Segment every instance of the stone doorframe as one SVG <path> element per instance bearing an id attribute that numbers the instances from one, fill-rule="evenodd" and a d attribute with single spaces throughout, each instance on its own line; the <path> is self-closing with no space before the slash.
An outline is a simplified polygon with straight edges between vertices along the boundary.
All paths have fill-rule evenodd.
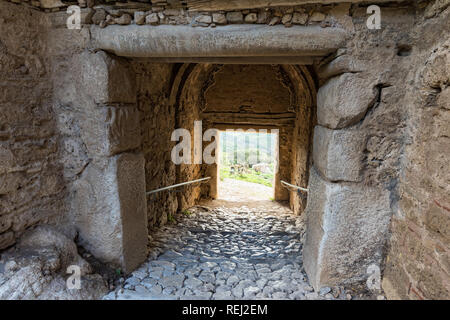
<path id="1" fill-rule="evenodd" d="M 362 141 L 366 138 L 354 129 L 353 125 L 362 119 L 378 98 L 376 89 L 372 85 L 375 80 L 366 78 L 360 73 L 354 73 L 352 58 L 344 55 L 336 57 L 320 69 L 320 77 L 328 79 L 317 93 L 317 125 L 314 131 L 313 154 L 313 165 L 310 171 L 307 211 L 307 232 L 304 253 L 305 269 L 315 289 L 326 286 L 359 282 L 367 278 L 367 267 L 381 265 L 390 219 L 389 194 L 376 187 L 365 186 L 361 172 Z M 86 123 L 85 141 L 93 159 L 86 172 L 74 202 L 80 213 L 75 223 L 87 248 L 104 261 L 120 265 L 125 271 L 131 271 L 145 260 L 147 239 L 143 156 L 137 151 L 139 142 L 134 78 L 126 62 L 100 51 L 96 53 L 84 53 L 78 61 L 81 90 L 89 103 L 85 103 Z M 277 28 L 266 30 L 264 26 L 226 27 L 222 29 L 198 31 L 189 27 L 137 28 L 133 26 L 111 26 L 103 30 L 92 26 L 93 47 L 127 57 L 148 57 L 159 62 L 165 59 L 181 62 L 199 59 L 204 62 L 237 63 L 254 59 L 260 63 L 279 63 L 284 58 L 292 64 L 293 58 L 305 62 L 306 58 L 314 60 L 336 51 L 345 45 L 347 35 L 342 29 L 309 27 Z M 96 196 L 83 195 L 83 190 L 87 190 Z"/>
<path id="2" fill-rule="evenodd" d="M 185 102 L 182 97 L 194 97 L 190 104 L 196 104 L 199 109 L 194 120 L 203 120 L 203 132 L 210 128 L 227 129 L 278 129 L 281 135 L 280 158 L 288 160 L 282 161 L 280 170 L 277 174 L 275 181 L 275 200 L 290 200 L 292 209 L 298 214 L 304 211 L 306 203 L 305 199 L 299 196 L 297 192 L 291 192 L 282 186 L 280 181 L 283 180 L 306 187 L 308 182 L 308 172 L 311 150 L 312 133 L 314 118 L 316 88 L 310 70 L 304 66 L 292 65 L 277 65 L 277 70 L 281 71 L 279 80 L 289 93 L 290 102 L 285 105 L 286 112 L 282 114 L 263 114 L 243 113 L 240 118 L 231 113 L 216 113 L 210 110 L 204 110 L 207 100 L 205 94 L 215 82 L 214 77 L 226 64 L 200 63 L 184 63 L 178 68 L 172 84 L 172 88 L 169 101 L 176 109 Z M 217 198 L 217 165 L 204 165 L 204 174 L 212 178 L 209 183 L 209 189 L 205 196 L 212 198 Z M 294 177 L 291 176 L 291 171 L 299 172 Z M 297 147 L 293 149 L 294 139 Z"/>
<path id="3" fill-rule="evenodd" d="M 77 180 L 70 184 L 71 194 L 69 200 L 72 214 L 71 219 L 81 244 L 97 258 L 126 273 L 131 272 L 143 262 L 147 255 L 148 232 L 147 227 L 147 213 L 144 164 L 144 157 L 139 149 L 141 145 L 140 116 L 136 102 L 136 77 L 127 60 L 108 54 L 103 51 L 85 51 L 73 57 L 65 81 L 59 84 L 56 94 L 59 103 L 69 105 L 75 110 L 69 119 L 63 119 L 77 129 L 70 135 L 74 149 L 85 149 L 89 160 Z"/>
<path id="4" fill-rule="evenodd" d="M 212 123 L 210 127 L 223 131 L 230 129 L 237 130 L 241 129 L 245 131 L 248 129 L 254 129 L 256 130 L 263 129 L 267 130 L 267 133 L 274 133 L 269 130 L 278 130 L 277 134 L 276 143 L 274 147 L 279 159 L 284 158 L 284 153 L 291 147 L 288 145 L 280 146 L 280 135 L 283 134 L 292 136 L 292 132 L 286 132 L 289 131 L 293 131 L 294 128 L 281 128 L 276 126 L 272 126 L 250 125 L 246 126 L 235 124 L 237 125 L 226 125 L 216 124 Z M 291 181 L 290 176 L 285 174 L 290 171 L 291 163 L 291 158 L 287 161 L 278 160 L 277 166 L 275 171 L 274 184 L 274 195 L 273 193 L 274 200 L 280 201 L 289 200 L 289 194 L 281 184 L 281 180 Z M 215 200 L 218 196 L 218 187 L 219 169 L 220 163 L 216 164 L 208 165 L 207 174 L 211 177 L 210 184 L 210 192 L 209 196 Z M 219 150 L 221 148 L 219 139 L 217 146 Z M 290 139 L 289 142 L 293 142 Z"/>

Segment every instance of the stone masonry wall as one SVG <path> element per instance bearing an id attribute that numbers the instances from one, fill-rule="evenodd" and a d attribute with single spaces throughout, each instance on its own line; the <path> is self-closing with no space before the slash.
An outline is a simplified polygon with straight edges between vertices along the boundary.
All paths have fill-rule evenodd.
<path id="1" fill-rule="evenodd" d="M 166 7 L 167 3 L 106 5 L 92 1 L 78 1 L 83 8 L 83 24 L 97 24 L 103 27 L 113 24 L 189 24 L 193 27 L 214 27 L 225 24 L 314 24 L 324 27 L 338 25 L 350 34 L 347 45 L 315 66 L 319 88 L 317 95 L 317 124 L 314 129 L 312 163 L 310 171 L 308 202 L 306 211 L 308 227 L 304 252 L 305 266 L 310 281 L 316 289 L 324 285 L 366 283 L 369 265 L 381 268 L 382 286 L 388 298 L 434 299 L 450 297 L 449 257 L 450 181 L 448 173 L 449 145 L 449 42 L 444 36 L 449 34 L 450 0 L 382 4 L 382 30 L 368 30 L 366 6 L 346 3 L 326 6 L 307 6 L 236 11 L 194 12 Z M 145 226 L 145 212 L 150 225 L 163 224 L 170 213 L 193 205 L 204 193 L 198 186 L 185 187 L 182 194 L 161 194 L 156 203 L 144 199 L 145 190 L 205 176 L 203 165 L 185 165 L 175 168 L 167 158 L 168 128 L 179 127 L 189 129 L 193 137 L 193 121 L 199 119 L 199 87 L 181 91 L 175 106 L 167 102 L 173 66 L 133 62 L 102 52 L 89 51 L 89 33 L 87 28 L 77 31 L 65 29 L 66 5 L 59 1 L 15 1 L 18 5 L 0 1 L 0 201 L 0 250 L 12 245 L 25 230 L 39 224 L 57 224 L 73 236 L 78 233 L 80 241 L 99 258 L 131 270 L 145 257 L 146 232 L 133 232 Z M 59 28 L 47 29 L 49 20 L 59 21 Z M 143 220 L 135 219 L 134 213 L 142 214 Z"/>
<path id="2" fill-rule="evenodd" d="M 200 120 L 199 112 L 200 108 L 199 94 L 201 81 L 197 81 L 198 74 L 190 74 L 183 87 L 178 88 L 180 91 L 180 98 L 177 103 L 176 120 L 176 127 L 186 129 L 189 131 L 191 138 L 191 164 L 180 164 L 177 168 L 177 182 L 180 183 L 194 180 L 206 177 L 206 168 L 203 164 L 194 164 L 194 153 L 195 143 L 194 138 L 195 134 L 194 129 L 194 122 Z M 195 205 L 198 200 L 208 191 L 199 184 L 191 184 L 185 186 L 180 189 L 182 191 L 177 194 L 178 198 L 179 210 L 183 210 Z M 202 138 L 206 123 L 202 127 L 200 140 Z"/>
<path id="3" fill-rule="evenodd" d="M 313 166 L 310 178 L 310 189 L 316 190 L 315 194 L 309 194 L 307 211 L 308 227 L 305 248 L 305 267 L 314 286 L 319 287 L 345 277 L 349 281 L 360 281 L 364 287 L 371 265 L 381 268 L 382 286 L 388 298 L 436 299 L 448 297 L 449 292 L 448 208 L 448 160 L 447 144 L 448 102 L 446 91 L 448 84 L 448 45 L 440 34 L 448 34 L 448 1 L 433 1 L 412 6 L 382 6 L 382 31 L 369 31 L 365 25 L 365 8 L 349 7 L 353 17 L 346 24 L 354 36 L 345 50 L 340 50 L 318 69 L 321 86 L 318 93 L 317 111 L 318 123 L 314 131 Z M 320 262 L 314 266 L 309 264 L 311 259 Z M 315 238 L 324 240 L 311 246 Z M 346 101 L 352 101 L 352 105 L 346 105 Z"/>
<path id="4" fill-rule="evenodd" d="M 184 3 L 175 1 L 171 3 L 164 1 L 119 2 L 87 0 L 78 0 L 78 5 L 83 9 L 84 23 L 98 25 L 103 28 L 109 25 L 127 25 L 131 24 L 156 26 L 161 25 L 189 25 L 193 27 L 215 27 L 230 24 L 266 24 L 271 26 L 282 24 L 287 27 L 294 25 L 315 25 L 328 26 L 334 22 L 327 19 L 327 12 L 336 5 L 311 4 L 307 5 L 238 10 L 219 10 L 204 12 L 193 9 Z M 48 12 L 66 11 L 69 4 L 59 0 L 11 0 L 11 2 L 23 4 L 37 10 Z"/>
<path id="5" fill-rule="evenodd" d="M 52 96 L 51 72 L 46 59 L 45 19 L 42 13 L 1 1 L 0 6 L 0 170 L 0 250 L 15 244 L 17 238 L 27 229 L 38 224 L 57 223 L 63 214 L 65 191 L 61 164 L 58 156 L 59 144 L 55 121 L 52 110 L 51 96 Z"/>
<path id="6" fill-rule="evenodd" d="M 412 65 L 407 49 L 411 42 L 409 33 L 413 27 L 418 7 L 395 5 L 382 6 L 382 30 L 369 30 L 366 25 L 367 15 L 365 6 L 342 4 L 333 11 L 333 15 L 352 35 L 345 48 L 338 50 L 335 55 L 323 60 L 317 69 L 320 87 L 317 96 L 317 124 L 314 130 L 313 147 L 313 163 L 310 176 L 307 208 L 307 229 L 304 253 L 306 270 L 314 288 L 341 283 L 359 283 L 367 289 L 366 282 L 372 269 L 378 269 L 383 274 L 391 217 L 398 204 L 397 189 L 403 152 L 405 128 L 404 80 Z"/>
<path id="7" fill-rule="evenodd" d="M 171 160 L 171 151 L 176 142 L 171 142 L 171 135 L 175 127 L 175 106 L 171 105 L 169 101 L 169 97 L 171 89 L 171 77 L 174 66 L 170 64 L 153 64 L 141 62 L 134 62 L 133 65 L 137 76 L 138 100 L 138 108 L 141 114 L 142 148 L 146 163 L 146 187 L 147 191 L 154 190 L 163 187 L 172 185 L 176 183 L 176 166 Z M 162 225 L 166 223 L 169 216 L 175 214 L 178 208 L 177 195 L 178 189 L 160 192 L 152 195 L 147 196 L 147 204 L 149 228 Z"/>
<path id="8" fill-rule="evenodd" d="M 408 61 L 419 68 L 411 70 L 404 82 L 408 84 L 404 102 L 408 118 L 407 123 L 405 155 L 402 160 L 398 192 L 398 206 L 392 220 L 391 235 L 383 283 L 383 288 L 390 299 L 450 299 L 450 173 L 449 169 L 450 149 L 450 87 L 450 43 L 447 37 L 441 35 L 449 34 L 450 2 L 438 1 L 434 5 L 430 5 L 417 19 L 417 25 L 412 34 L 412 51 Z"/>

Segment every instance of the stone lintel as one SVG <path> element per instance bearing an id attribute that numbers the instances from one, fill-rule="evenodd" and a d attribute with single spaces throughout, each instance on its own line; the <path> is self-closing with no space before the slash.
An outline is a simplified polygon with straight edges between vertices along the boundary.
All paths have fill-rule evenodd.
<path id="1" fill-rule="evenodd" d="M 190 26 L 178 26 L 162 25 L 157 27 L 151 26 L 117 26 L 113 25 L 103 29 L 97 26 L 91 26 L 92 42 L 94 48 L 108 51 L 120 56 L 142 58 L 210 57 L 278 57 L 301 56 L 310 57 L 326 55 L 345 45 L 348 35 L 345 30 L 338 28 L 322 28 L 318 26 L 295 26 L 288 28 L 281 26 L 253 25 L 230 25 L 217 28 L 194 28 Z"/>

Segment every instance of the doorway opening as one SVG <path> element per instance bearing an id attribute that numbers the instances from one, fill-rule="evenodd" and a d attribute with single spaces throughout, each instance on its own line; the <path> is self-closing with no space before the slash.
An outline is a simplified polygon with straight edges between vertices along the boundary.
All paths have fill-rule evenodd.
<path id="1" fill-rule="evenodd" d="M 218 178 L 218 199 L 238 202 L 247 201 L 261 201 L 274 200 L 274 194 L 275 176 L 278 171 L 278 129 L 228 129 L 220 131 Z"/>

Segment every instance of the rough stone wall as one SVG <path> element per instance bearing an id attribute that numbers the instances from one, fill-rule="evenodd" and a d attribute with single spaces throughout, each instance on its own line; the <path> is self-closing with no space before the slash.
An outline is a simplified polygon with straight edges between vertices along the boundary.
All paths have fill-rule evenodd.
<path id="1" fill-rule="evenodd" d="M 51 100 L 52 93 L 51 72 L 46 57 L 46 41 L 45 37 L 46 21 L 42 13 L 1 1 L 0 6 L 0 176 L 0 249 L 11 246 L 26 229 L 38 224 L 54 223 L 60 219 L 63 214 L 65 192 L 61 164 L 58 156 L 59 144 Z"/>
<path id="2" fill-rule="evenodd" d="M 310 180 L 310 189 L 321 190 L 308 198 L 308 228 L 305 249 L 305 266 L 313 284 L 317 287 L 342 281 L 363 282 L 370 274 L 368 266 L 379 266 L 383 277 L 383 288 L 389 298 L 443 298 L 448 297 L 448 205 L 448 176 L 445 168 L 448 164 L 447 140 L 448 102 L 445 91 L 448 84 L 448 48 L 440 34 L 448 34 L 448 1 L 433 1 L 412 6 L 391 5 L 382 6 L 382 32 L 370 31 L 365 26 L 366 13 L 363 7 L 341 5 L 341 12 L 349 10 L 352 18 L 335 15 L 354 35 L 345 50 L 340 50 L 318 69 L 321 86 L 318 93 L 318 125 L 314 131 L 313 164 Z M 310 261 L 319 261 L 311 266 Z"/>
<path id="3" fill-rule="evenodd" d="M 339 50 L 335 55 L 324 60 L 317 70 L 320 86 L 317 96 L 317 125 L 314 130 L 313 149 L 313 164 L 310 177 L 307 210 L 307 231 L 304 253 L 306 270 L 313 285 L 317 288 L 338 283 L 361 283 L 365 288 L 370 268 L 379 268 L 383 272 L 391 216 L 397 205 L 398 198 L 397 189 L 404 141 L 405 113 L 403 104 L 405 80 L 411 62 L 403 53 L 404 47 L 410 43 L 409 33 L 414 25 L 416 10 L 413 6 L 400 6 L 394 5 L 382 6 L 382 30 L 369 30 L 366 25 L 366 7 L 344 4 L 334 8 L 333 15 L 352 35 L 345 49 Z"/>
<path id="4" fill-rule="evenodd" d="M 175 106 L 169 103 L 169 99 L 171 88 L 172 73 L 174 66 L 173 64 L 154 64 L 136 61 L 133 64 L 137 79 L 138 108 L 141 114 L 142 149 L 146 163 L 146 190 L 149 191 L 163 187 L 172 185 L 176 183 L 176 167 L 171 158 L 171 151 L 176 142 L 171 142 L 171 135 L 175 127 Z M 149 228 L 165 224 L 169 215 L 173 215 L 177 210 L 178 206 L 177 197 L 178 189 L 160 192 L 147 196 L 148 224 Z"/>
<path id="5" fill-rule="evenodd" d="M 428 6 L 417 19 L 417 25 L 411 36 L 411 55 L 405 59 L 416 67 L 405 77 L 406 93 L 403 104 L 407 115 L 405 138 L 405 150 L 401 165 L 398 192 L 398 205 L 392 220 L 390 245 L 386 263 L 383 287 L 389 299 L 450 299 L 450 177 L 449 169 L 450 149 L 449 131 L 450 115 L 450 43 L 445 35 L 449 35 L 450 2 L 438 1 L 433 5 Z"/>
<path id="6" fill-rule="evenodd" d="M 288 66 L 297 70 L 297 72 L 291 73 L 291 81 L 295 86 L 297 100 L 295 108 L 295 125 L 293 129 L 291 158 L 290 183 L 303 188 L 308 188 L 309 172 L 312 162 L 312 136 L 314 127 L 317 122 L 316 117 L 316 103 L 315 101 L 317 93 L 315 80 L 313 77 L 314 71 L 304 66 Z M 291 189 L 289 196 L 290 206 L 295 215 L 302 215 L 306 207 L 307 193 L 300 191 Z"/>
<path id="7" fill-rule="evenodd" d="M 202 81 L 196 78 L 204 76 L 203 74 L 191 73 L 181 89 L 180 98 L 177 102 L 176 109 L 176 128 L 184 128 L 190 132 L 191 140 L 191 164 L 180 164 L 177 168 L 177 182 L 180 183 L 194 180 L 202 178 L 206 176 L 205 166 L 200 164 L 194 164 L 195 143 L 194 138 L 195 134 L 194 129 L 194 122 L 202 119 L 199 114 L 200 110 L 200 96 Z M 201 184 L 192 184 L 182 187 L 181 192 L 177 193 L 179 209 L 183 210 L 192 206 L 204 195 L 205 189 L 202 190 Z M 205 124 L 200 132 L 200 140 L 206 128 Z M 201 141 L 199 145 L 204 145 Z M 206 68 L 207 66 L 202 66 Z"/>
<path id="8" fill-rule="evenodd" d="M 326 25 L 330 23 L 326 21 L 326 13 L 333 5 L 310 4 L 272 7 L 229 10 L 199 10 L 183 3 L 161 1 L 135 2 L 126 2 L 94 1 L 78 0 L 78 5 L 82 8 L 86 23 L 98 25 L 103 28 L 112 25 L 127 25 L 131 24 L 156 26 L 161 25 L 189 25 L 193 27 L 215 27 L 230 24 L 267 24 L 271 26 L 282 24 L 287 27 L 294 25 Z M 57 0 L 10 0 L 15 3 L 28 3 L 33 9 L 48 12 L 66 11 L 68 4 Z"/>
<path id="9" fill-rule="evenodd" d="M 209 120 L 211 127 L 218 126 L 222 129 L 249 129 L 258 130 L 262 128 L 279 130 L 278 143 L 279 164 L 275 179 L 274 196 L 275 200 L 289 200 L 290 192 L 280 184 L 280 180 L 291 182 L 292 159 L 293 152 L 297 147 L 293 142 L 293 135 L 295 112 L 299 108 L 297 98 L 298 93 L 292 87 L 297 79 L 290 79 L 286 70 L 287 66 L 273 65 L 244 65 L 217 65 L 210 77 L 208 85 L 204 91 L 204 105 L 201 116 Z M 302 126 L 309 126 L 309 123 L 302 123 Z"/>
<path id="10" fill-rule="evenodd" d="M 315 190 L 308 199 L 308 233 L 305 251 L 305 265 L 311 280 L 316 287 L 323 284 L 363 282 L 368 276 L 366 267 L 372 264 L 381 267 L 384 276 L 383 287 L 389 298 L 448 298 L 449 287 L 448 186 L 448 44 L 441 36 L 448 34 L 449 0 L 397 4 L 382 5 L 382 31 L 367 30 L 365 7 L 347 4 L 325 6 L 326 14 L 312 20 L 313 10 L 308 10 L 307 23 L 320 24 L 324 27 L 337 24 L 346 29 L 351 35 L 346 47 L 316 66 L 320 79 L 317 106 L 317 125 L 314 131 L 313 162 L 310 178 L 310 189 Z M 71 69 L 67 53 L 80 54 L 87 46 L 88 30 L 69 31 L 64 28 L 65 14 L 59 15 L 61 28 L 49 30 L 46 40 L 42 31 L 46 20 L 40 12 L 2 2 L 0 6 L 0 66 L 3 76 L 0 85 L 0 249 L 11 245 L 25 229 L 37 224 L 55 222 L 61 212 L 67 212 L 74 225 L 88 238 L 99 231 L 89 227 L 93 220 L 86 218 L 121 206 L 125 192 L 117 199 L 117 189 L 109 189 L 105 179 L 117 185 L 120 192 L 129 181 L 124 177 L 130 168 L 123 168 L 123 163 L 132 162 L 137 169 L 145 160 L 139 156 L 140 136 L 144 139 L 147 164 L 151 156 L 150 133 L 144 128 L 136 130 L 141 125 L 157 130 L 170 126 L 170 119 L 149 125 L 155 117 L 136 111 L 135 101 L 127 95 L 134 90 L 121 86 L 121 98 L 107 90 L 91 92 L 88 79 L 74 79 L 64 74 L 70 71 L 76 74 L 80 69 Z M 175 126 L 187 128 L 193 133 L 193 121 L 199 118 L 199 87 L 182 94 L 181 104 L 175 104 Z M 111 8 L 110 15 L 84 10 L 84 23 L 130 24 L 133 20 L 122 11 Z M 138 107 L 145 111 L 154 103 L 145 95 L 153 91 L 142 79 L 155 76 L 150 71 L 137 68 L 142 85 Z M 182 165 L 177 174 L 178 182 L 198 178 L 205 174 L 201 166 Z M 178 199 L 181 208 L 192 205 L 203 193 L 199 187 L 184 188 Z M 293 24 L 295 13 L 303 13 L 294 9 L 274 16 L 286 26 Z M 215 24 L 212 13 L 191 17 L 200 27 Z M 251 23 L 252 10 L 231 15 L 239 23 Z M 75 206 L 67 210 L 63 207 L 64 185 L 68 191 L 67 203 Z M 163 222 L 157 213 L 150 213 L 152 223 Z M 120 83 L 122 72 L 116 72 L 111 83 Z M 147 178 L 147 189 L 162 178 L 151 180 Z M 173 178 L 170 167 L 162 180 Z M 98 215 L 97 225 L 105 223 L 105 216 Z M 80 91 L 92 96 L 80 101 Z M 171 110 L 163 99 L 155 103 Z M 159 72 L 166 73 L 170 67 L 159 66 Z M 104 85 L 105 73 L 95 85 Z M 141 14 L 145 20 L 155 12 Z M 48 68 L 44 56 L 52 60 Z M 159 94 L 166 84 L 161 80 Z M 91 203 L 92 193 L 99 197 Z M 89 53 L 84 59 L 96 59 Z M 113 58 L 111 65 L 122 60 Z M 92 101 L 92 97 L 100 97 L 100 101 Z M 392 237 L 388 243 L 390 224 Z M 226 23 L 232 22 L 225 13 Z M 53 111 L 51 103 L 53 83 Z M 162 21 L 158 12 L 158 25 Z M 55 136 L 57 126 L 60 136 Z M 151 210 L 160 212 L 160 207 Z"/>
<path id="11" fill-rule="evenodd" d="M 293 152 L 296 148 L 293 143 L 293 128 L 286 128 L 282 127 L 279 128 L 278 141 L 278 151 L 279 155 L 278 164 L 278 170 L 275 174 L 274 197 L 277 200 L 284 201 L 288 201 L 290 196 L 290 191 L 280 183 L 282 180 L 287 182 L 291 182 L 292 160 Z"/>
<path id="12" fill-rule="evenodd" d="M 93 52 L 86 49 L 87 30 L 73 31 L 62 27 L 52 29 L 48 36 L 51 49 L 49 55 L 52 59 L 52 79 L 54 86 L 52 101 L 60 137 L 61 153 L 65 181 L 68 194 L 66 198 L 67 208 L 64 213 L 66 218 L 62 226 L 72 239 L 77 236 L 79 244 L 103 262 L 129 272 L 146 257 L 147 241 L 144 164 L 144 157 L 140 151 L 141 143 L 140 116 L 136 100 L 136 77 L 128 60 L 119 58 L 101 51 Z M 71 55 L 63 54 L 71 51 Z"/>

